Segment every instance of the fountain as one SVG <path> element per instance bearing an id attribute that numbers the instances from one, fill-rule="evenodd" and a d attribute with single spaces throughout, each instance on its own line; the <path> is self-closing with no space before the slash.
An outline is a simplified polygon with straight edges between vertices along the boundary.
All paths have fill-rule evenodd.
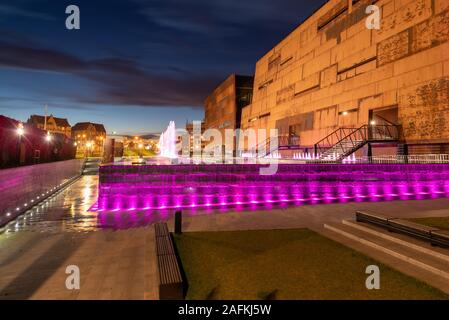
<path id="1" fill-rule="evenodd" d="M 369 202 L 403 200 L 419 200 L 449 197 L 449 164 L 342 164 L 330 165 L 324 164 L 280 163 L 277 174 L 269 176 L 259 174 L 261 164 L 201 164 L 129 166 L 105 165 L 100 168 L 99 198 L 97 210 L 113 212 L 147 210 L 153 211 L 163 210 L 200 209 L 217 208 L 221 210 L 232 210 L 236 207 L 260 209 L 269 208 L 273 205 L 295 205 L 358 202 Z"/>
<path id="2" fill-rule="evenodd" d="M 160 137 L 159 144 L 160 156 L 165 158 L 174 159 L 178 158 L 178 156 L 176 150 L 176 133 L 175 122 L 171 120 L 165 132 L 162 133 Z"/>

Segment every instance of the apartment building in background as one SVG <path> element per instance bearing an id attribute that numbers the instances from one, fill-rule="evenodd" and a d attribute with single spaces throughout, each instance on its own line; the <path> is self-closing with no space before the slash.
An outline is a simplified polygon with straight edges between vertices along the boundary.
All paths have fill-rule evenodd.
<path id="1" fill-rule="evenodd" d="M 82 122 L 74 125 L 72 129 L 72 137 L 76 144 L 77 148 L 77 155 L 92 156 L 97 156 L 97 157 L 102 155 L 106 138 L 106 130 L 104 125 L 95 123 L 87 122 Z"/>
<path id="2" fill-rule="evenodd" d="M 35 115 L 31 115 L 28 120 L 27 123 L 35 127 L 46 131 L 50 133 L 60 133 L 70 138 L 71 136 L 71 126 L 66 118 L 59 118 L 52 115 L 47 116 Z"/>

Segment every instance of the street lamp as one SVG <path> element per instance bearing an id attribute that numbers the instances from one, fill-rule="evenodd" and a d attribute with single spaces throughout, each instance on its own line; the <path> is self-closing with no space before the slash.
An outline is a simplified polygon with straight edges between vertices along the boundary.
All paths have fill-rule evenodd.
<path id="1" fill-rule="evenodd" d="M 105 139 L 102 135 L 100 138 L 101 142 L 101 156 L 104 156 L 104 151 Z"/>
<path id="2" fill-rule="evenodd" d="M 140 143 L 138 144 L 139 154 L 140 159 L 142 156 L 142 151 L 143 147 L 144 147 L 142 143 Z"/>
<path id="3" fill-rule="evenodd" d="M 50 132 L 47 132 L 46 138 L 45 138 L 47 142 L 50 142 L 52 140 L 52 136 L 51 136 Z"/>
<path id="4" fill-rule="evenodd" d="M 24 128 L 22 123 L 19 123 L 17 129 L 17 133 L 19 137 L 22 137 L 24 134 Z"/>
<path id="5" fill-rule="evenodd" d="M 17 164 L 20 165 L 21 163 L 21 145 L 22 137 L 24 134 L 25 133 L 23 124 L 21 123 L 19 123 L 16 130 L 17 130 L 18 139 L 17 144 Z"/>
<path id="6" fill-rule="evenodd" d="M 86 143 L 87 151 L 87 157 L 89 157 L 91 146 L 92 148 L 93 143 L 90 141 Z"/>

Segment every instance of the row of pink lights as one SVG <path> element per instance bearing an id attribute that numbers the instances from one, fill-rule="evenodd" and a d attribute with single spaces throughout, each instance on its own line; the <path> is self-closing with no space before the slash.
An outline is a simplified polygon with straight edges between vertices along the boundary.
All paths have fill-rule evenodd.
<path id="1" fill-rule="evenodd" d="M 100 183 L 99 202 L 91 209 L 99 212 L 140 211 L 176 209 L 220 208 L 294 203 L 300 205 L 307 203 L 324 203 L 358 201 L 380 201 L 403 200 L 443 197 L 449 197 L 449 165 L 358 165 L 351 167 L 312 165 L 281 165 L 279 173 L 274 176 L 261 176 L 254 180 L 254 167 L 241 165 L 213 166 L 169 166 L 162 168 L 152 166 L 138 168 L 138 172 L 132 174 L 128 171 L 137 169 L 133 167 L 114 167 L 100 173 Z M 178 181 L 179 175 L 185 178 Z M 198 187 L 192 189 L 189 185 Z"/>
<path id="2" fill-rule="evenodd" d="M 370 199 L 374 201 L 379 201 L 383 198 L 386 200 L 392 200 L 391 198 L 404 197 L 423 196 L 432 196 L 449 197 L 449 183 L 446 183 L 444 187 L 445 191 L 439 190 L 435 190 L 436 186 L 434 185 L 430 186 L 431 191 L 429 192 L 420 191 L 414 192 L 408 192 L 380 194 L 366 195 L 359 195 L 351 196 L 342 194 L 337 197 L 328 196 L 322 197 L 300 198 L 296 198 L 290 199 L 286 198 L 277 200 L 270 199 L 259 201 L 261 200 L 241 201 L 229 201 L 227 202 L 223 201 L 219 203 L 212 203 L 209 201 L 203 204 L 193 203 L 189 205 L 183 205 L 179 204 L 174 206 L 163 205 L 152 207 L 153 206 L 148 206 L 140 208 L 133 206 L 129 208 L 123 208 L 119 203 L 115 209 L 109 210 L 103 208 L 99 208 L 97 204 L 93 206 L 91 210 L 100 212 L 109 211 L 113 212 L 126 211 L 156 210 L 177 209 L 203 208 L 222 207 L 244 206 L 251 205 L 257 205 L 285 203 L 294 203 L 301 204 L 309 202 L 330 202 L 340 200 L 342 201 Z M 204 196 L 209 198 L 214 196 Z M 234 197 L 242 197 L 237 195 Z"/>

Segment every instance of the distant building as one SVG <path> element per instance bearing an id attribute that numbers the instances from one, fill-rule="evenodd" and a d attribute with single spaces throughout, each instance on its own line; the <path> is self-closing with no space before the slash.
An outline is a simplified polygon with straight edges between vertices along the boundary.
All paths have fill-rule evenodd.
<path id="1" fill-rule="evenodd" d="M 81 122 L 72 127 L 72 137 L 76 142 L 78 155 L 93 156 L 101 156 L 103 152 L 104 144 L 106 137 L 106 132 L 105 127 L 101 124 L 94 123 L 88 122 Z"/>
<path id="2" fill-rule="evenodd" d="M 5 168 L 23 165 L 27 165 L 72 159 L 74 158 L 76 149 L 72 140 L 64 134 L 57 132 L 52 132 L 52 140 L 47 140 L 47 132 L 30 123 L 25 123 L 0 115 L 0 168 Z M 20 128 L 22 129 L 20 135 L 18 129 Z"/>
<path id="3" fill-rule="evenodd" d="M 242 111 L 243 108 L 252 103 L 253 85 L 254 78 L 251 76 L 245 76 L 232 74 L 224 82 L 219 85 L 205 101 L 205 129 L 218 129 L 221 133 L 224 140 L 226 128 L 234 130 L 240 128 Z"/>
<path id="4" fill-rule="evenodd" d="M 71 136 L 71 127 L 67 119 L 54 117 L 53 115 L 47 116 L 35 115 L 31 115 L 27 122 L 28 124 L 32 125 L 37 128 L 44 130 L 51 133 L 60 133 L 70 138 Z"/>
<path id="5" fill-rule="evenodd" d="M 194 129 L 193 122 L 187 122 L 186 125 L 185 129 L 189 136 L 189 151 L 191 155 L 192 155 L 194 151 Z M 201 135 L 200 150 L 195 150 L 195 151 L 199 152 L 204 149 L 206 145 L 210 143 L 209 141 L 205 141 L 203 138 L 204 131 L 206 130 L 205 125 L 205 121 L 201 121 Z M 178 137 L 178 139 L 177 143 L 181 143 L 181 137 Z"/>

